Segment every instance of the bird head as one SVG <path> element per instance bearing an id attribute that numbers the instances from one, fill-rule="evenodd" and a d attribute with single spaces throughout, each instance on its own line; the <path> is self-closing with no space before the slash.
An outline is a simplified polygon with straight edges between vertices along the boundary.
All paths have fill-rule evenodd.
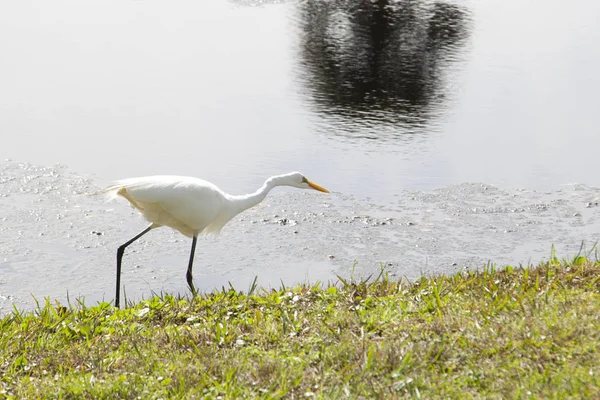
<path id="1" fill-rule="evenodd" d="M 291 186 L 303 189 L 310 189 L 315 190 L 326 193 L 330 193 L 328 190 L 313 182 L 308 179 L 302 174 L 298 172 L 292 172 L 294 173 L 287 174 L 280 177 L 282 185 Z"/>

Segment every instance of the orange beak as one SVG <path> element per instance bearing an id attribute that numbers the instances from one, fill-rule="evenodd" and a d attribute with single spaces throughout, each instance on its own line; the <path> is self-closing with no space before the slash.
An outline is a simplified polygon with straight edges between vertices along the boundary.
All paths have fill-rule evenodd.
<path id="1" fill-rule="evenodd" d="M 321 192 L 328 193 L 330 192 L 328 190 L 313 182 L 309 180 L 307 180 L 306 183 L 313 189 Z"/>

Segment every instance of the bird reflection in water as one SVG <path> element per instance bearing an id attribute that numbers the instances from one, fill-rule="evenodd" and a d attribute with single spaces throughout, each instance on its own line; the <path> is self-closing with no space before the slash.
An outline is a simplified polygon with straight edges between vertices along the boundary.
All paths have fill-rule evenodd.
<path id="1" fill-rule="evenodd" d="M 469 13 L 463 7 L 444 2 L 405 0 L 394 2 L 388 1 L 312 0 L 299 3 L 297 16 L 302 32 L 299 57 L 301 66 L 299 70 L 301 80 L 307 89 L 312 106 L 319 115 L 339 124 L 335 127 L 352 131 L 357 126 L 392 125 L 402 133 L 419 131 L 433 115 L 438 114 L 448 94 L 441 77 L 464 47 L 469 29 Z"/>

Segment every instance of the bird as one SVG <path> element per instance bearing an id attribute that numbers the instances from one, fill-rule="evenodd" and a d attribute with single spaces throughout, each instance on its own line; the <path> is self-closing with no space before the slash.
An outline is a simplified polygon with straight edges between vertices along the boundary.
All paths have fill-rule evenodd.
<path id="1" fill-rule="evenodd" d="M 200 235 L 217 234 L 236 215 L 260 203 L 272 189 L 278 186 L 288 186 L 304 189 L 310 189 L 329 194 L 328 190 L 311 181 L 298 171 L 269 177 L 260 188 L 252 193 L 244 195 L 232 195 L 225 192 L 210 182 L 194 177 L 162 175 L 131 178 L 119 180 L 99 192 L 108 195 L 110 199 L 121 197 L 127 200 L 133 208 L 137 209 L 150 224 L 145 229 L 117 248 L 116 283 L 115 307 L 120 308 L 120 281 L 122 261 L 125 249 L 134 242 L 152 230 L 164 226 L 169 227 L 192 239 L 190 255 L 186 275 L 187 283 L 193 295 L 197 293 L 193 283 L 192 270 L 197 239 Z"/>

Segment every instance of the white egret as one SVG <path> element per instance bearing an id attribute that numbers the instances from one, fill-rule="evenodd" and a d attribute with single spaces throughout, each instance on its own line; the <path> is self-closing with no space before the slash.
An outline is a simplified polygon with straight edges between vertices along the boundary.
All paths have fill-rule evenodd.
<path id="1" fill-rule="evenodd" d="M 304 189 L 314 189 L 325 193 L 329 193 L 326 189 L 312 182 L 299 172 L 295 172 L 271 177 L 255 192 L 247 195 L 229 195 L 213 184 L 197 178 L 176 176 L 152 176 L 126 179 L 118 181 L 102 191 L 116 197 L 121 195 L 151 223 L 148 227 L 118 248 L 117 253 L 116 288 L 115 306 L 120 307 L 120 281 L 122 258 L 126 247 L 153 229 L 163 226 L 170 227 L 193 239 L 186 276 L 187 282 L 193 294 L 196 293 L 192 278 L 192 268 L 197 238 L 200 234 L 217 233 L 236 215 L 260 203 L 266 196 L 270 190 L 277 186 L 291 186 Z"/>

